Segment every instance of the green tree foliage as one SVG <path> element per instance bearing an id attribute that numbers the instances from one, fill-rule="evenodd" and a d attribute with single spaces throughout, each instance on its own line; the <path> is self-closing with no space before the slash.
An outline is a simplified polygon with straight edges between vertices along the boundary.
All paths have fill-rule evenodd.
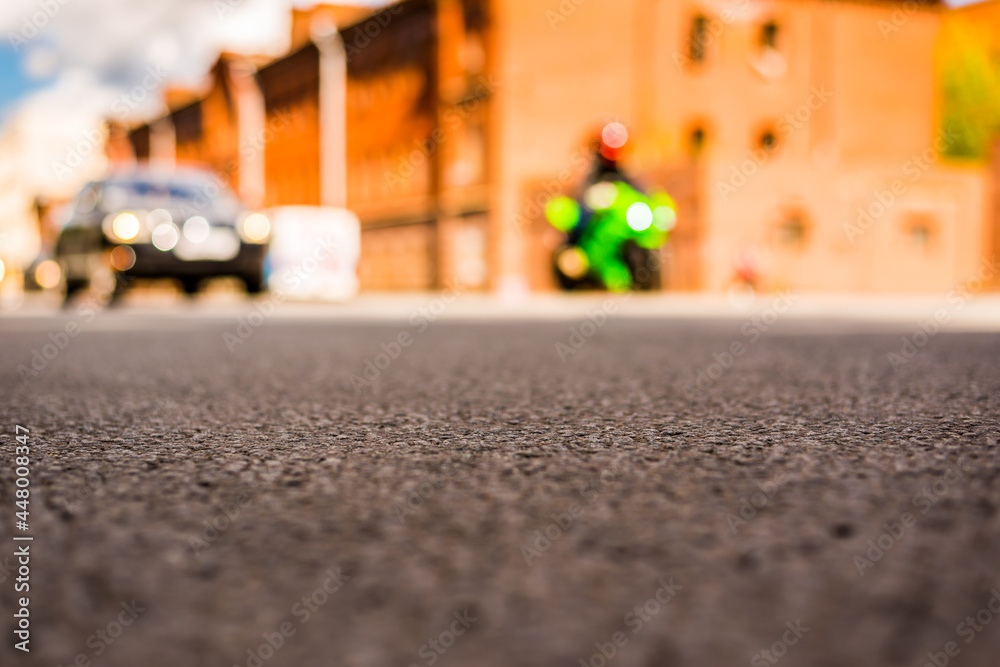
<path id="1" fill-rule="evenodd" d="M 946 151 L 947 155 L 958 158 L 985 159 L 989 153 L 991 144 L 1000 131 L 1000 44 L 991 44 L 990 33 L 963 20 L 953 20 L 944 27 L 939 55 L 939 76 L 942 104 L 941 123 L 944 128 L 949 128 L 958 134 L 958 139 L 950 143 Z"/>

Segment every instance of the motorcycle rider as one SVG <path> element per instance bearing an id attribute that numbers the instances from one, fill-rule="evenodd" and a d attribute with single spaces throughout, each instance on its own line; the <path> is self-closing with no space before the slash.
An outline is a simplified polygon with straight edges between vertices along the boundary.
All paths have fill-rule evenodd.
<path id="1" fill-rule="evenodd" d="M 628 137 L 627 127 L 618 122 L 613 122 L 604 126 L 591 140 L 590 147 L 593 157 L 591 169 L 578 192 L 577 201 L 581 203 L 580 210 L 580 217 L 577 223 L 568 233 L 569 244 L 576 244 L 594 216 L 593 200 L 598 194 L 592 190 L 592 186 L 602 183 L 625 183 L 641 194 L 645 192 L 622 169 L 620 163 Z"/>

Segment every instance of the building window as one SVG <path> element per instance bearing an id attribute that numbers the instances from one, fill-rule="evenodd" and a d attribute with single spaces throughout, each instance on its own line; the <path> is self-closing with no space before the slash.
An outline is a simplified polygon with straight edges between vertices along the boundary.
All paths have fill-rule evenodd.
<path id="1" fill-rule="evenodd" d="M 783 76 L 787 70 L 786 55 L 783 48 L 783 41 L 781 28 L 775 20 L 769 20 L 760 26 L 758 37 L 758 47 L 755 53 L 751 55 L 750 61 L 754 68 L 766 79 L 774 79 Z"/>
<path id="2" fill-rule="evenodd" d="M 698 157 L 703 153 L 707 142 L 707 135 L 706 131 L 702 125 L 699 124 L 694 126 L 689 130 L 687 138 L 687 147 L 689 154 L 693 157 Z"/>
<path id="3" fill-rule="evenodd" d="M 778 138 L 774 129 L 769 127 L 760 133 L 757 139 L 757 147 L 769 153 L 778 148 Z"/>
<path id="4" fill-rule="evenodd" d="M 709 21 L 707 17 L 703 15 L 698 15 L 693 18 L 691 25 L 688 44 L 688 56 L 689 62 L 694 64 L 701 63 L 705 60 L 706 53 L 706 49 L 709 39 Z"/>
<path id="5" fill-rule="evenodd" d="M 171 114 L 175 133 L 175 140 L 177 144 L 194 143 L 201 139 L 203 132 L 203 125 L 202 108 L 200 102 L 196 102 L 176 111 Z"/>
<path id="6" fill-rule="evenodd" d="M 930 230 L 928 226 L 924 225 L 916 225 L 910 229 L 910 235 L 912 243 L 915 245 L 922 248 L 926 247 L 930 239 Z"/>
<path id="7" fill-rule="evenodd" d="M 766 49 L 777 50 L 780 30 L 777 22 L 770 20 L 761 26 L 759 38 L 759 44 L 761 49 Z"/>
<path id="8" fill-rule="evenodd" d="M 783 222 L 779 224 L 777 231 L 778 240 L 781 245 L 792 249 L 801 250 L 805 244 L 808 231 L 804 218 L 800 213 L 794 213 L 787 216 Z"/>
<path id="9" fill-rule="evenodd" d="M 932 241 L 934 224 L 930 216 L 922 213 L 911 215 L 906 228 L 906 233 L 912 246 L 921 249 L 927 249 Z"/>

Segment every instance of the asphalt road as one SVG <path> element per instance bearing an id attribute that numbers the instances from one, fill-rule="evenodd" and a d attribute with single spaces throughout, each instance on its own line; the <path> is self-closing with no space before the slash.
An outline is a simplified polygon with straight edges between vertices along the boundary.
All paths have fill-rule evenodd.
<path id="1" fill-rule="evenodd" d="M 917 326 L 780 320 L 764 330 L 748 320 L 628 319 L 612 314 L 601 327 L 583 327 L 584 320 L 547 321 L 397 321 L 273 318 L 240 333 L 235 318 L 138 315 L 127 309 L 86 320 L 74 311 L 58 317 L 0 319 L 0 420 L 2 665 L 377 667 L 423 665 L 548 667 L 780 665 L 784 667 L 997 666 L 1000 656 L 1000 461 L 997 450 L 1000 397 L 1000 334 L 938 332 L 896 369 L 888 354 L 901 354 Z M 14 650 L 15 535 L 30 535 L 30 655 Z M 14 431 L 18 424 L 31 430 L 30 529 L 14 530 Z M 64 349 L 44 348 L 75 322 Z"/>

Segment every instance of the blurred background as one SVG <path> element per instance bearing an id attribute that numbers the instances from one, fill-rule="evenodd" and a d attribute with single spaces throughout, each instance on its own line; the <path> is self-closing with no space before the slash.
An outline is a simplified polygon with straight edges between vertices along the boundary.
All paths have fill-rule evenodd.
<path id="1" fill-rule="evenodd" d="M 422 291 L 450 287 L 509 295 L 556 291 L 551 259 L 563 236 L 545 221 L 544 204 L 556 195 L 572 193 L 590 170 L 589 140 L 599 128 L 618 122 L 629 130 L 621 163 L 638 182 L 674 196 L 677 221 L 660 253 L 659 290 L 723 294 L 737 287 L 761 291 L 861 293 L 945 292 L 977 274 L 1000 250 L 1000 0 L 968 4 L 907 0 L 425 0 L 339 5 L 263 0 L 6 0 L 0 13 L 0 305 L 19 308 L 26 287 L 60 289 L 59 263 L 53 261 L 61 228 L 72 219 L 86 185 L 146 163 L 165 169 L 203 164 L 252 211 L 266 212 L 273 237 L 264 270 L 299 266 L 317 251 L 302 235 L 336 228 L 350 248 L 331 270 L 357 277 L 315 282 L 309 295 L 342 298 L 357 291 Z M 983 289 L 1000 287 L 992 269 Z"/>

